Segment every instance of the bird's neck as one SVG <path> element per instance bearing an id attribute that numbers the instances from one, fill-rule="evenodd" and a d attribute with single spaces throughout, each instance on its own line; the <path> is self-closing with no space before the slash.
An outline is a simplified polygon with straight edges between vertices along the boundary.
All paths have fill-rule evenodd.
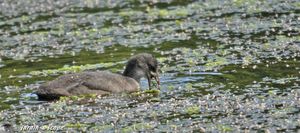
<path id="1" fill-rule="evenodd" d="M 123 75 L 134 79 L 138 82 L 140 82 L 140 80 L 143 76 L 142 71 L 139 71 L 136 67 L 130 68 L 132 67 L 126 67 L 123 73 Z"/>

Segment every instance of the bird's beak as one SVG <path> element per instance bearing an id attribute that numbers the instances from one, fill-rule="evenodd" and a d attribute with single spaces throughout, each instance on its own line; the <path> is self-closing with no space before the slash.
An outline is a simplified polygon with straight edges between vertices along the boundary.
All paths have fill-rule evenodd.
<path id="1" fill-rule="evenodd" d="M 151 78 L 155 78 L 153 79 L 155 80 L 157 84 L 157 88 L 160 89 L 160 83 L 159 76 L 158 72 L 154 72 L 150 71 L 151 77 Z"/>

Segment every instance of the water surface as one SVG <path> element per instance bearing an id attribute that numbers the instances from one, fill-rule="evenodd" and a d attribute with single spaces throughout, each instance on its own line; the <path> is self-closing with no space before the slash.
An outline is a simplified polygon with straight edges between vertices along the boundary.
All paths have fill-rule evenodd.
<path id="1" fill-rule="evenodd" d="M 173 131 L 184 132 L 194 131 L 229 132 L 261 131 L 270 132 L 280 131 L 287 132 L 299 132 L 300 82 L 300 25 L 300 2 L 296 0 L 271 0 L 265 1 L 247 0 L 231 0 L 227 1 L 217 0 L 206 1 L 202 0 L 168 0 L 162 1 L 140 0 L 121 1 L 101 0 L 67 0 L 51 1 L 43 0 L 31 1 L 5 0 L 0 3 L 0 111 L 0 125 L 9 124 L 17 131 L 27 126 L 49 127 L 54 126 L 62 126 L 61 131 L 128 132 L 138 131 L 161 132 Z M 55 102 L 46 102 L 38 101 L 34 93 L 38 86 L 63 74 L 88 70 L 109 70 L 113 72 L 121 73 L 128 58 L 133 55 L 142 52 L 151 53 L 157 57 L 160 63 L 162 88 L 160 92 L 146 93 L 147 87 L 145 80 L 141 81 L 142 87 L 141 92 L 133 94 L 119 94 L 100 97 L 92 96 L 83 98 L 77 97 L 65 98 Z"/>

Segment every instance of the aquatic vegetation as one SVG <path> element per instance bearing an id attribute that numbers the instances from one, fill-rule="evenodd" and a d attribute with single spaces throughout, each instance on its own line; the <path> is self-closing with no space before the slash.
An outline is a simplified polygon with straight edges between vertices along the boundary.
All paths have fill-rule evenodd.
<path id="1" fill-rule="evenodd" d="M 149 123 L 136 123 L 130 126 L 126 127 L 125 126 L 122 130 L 121 128 L 121 132 L 128 133 L 136 131 L 141 131 L 153 128 L 153 126 Z"/>
<path id="2" fill-rule="evenodd" d="M 103 132 L 113 130 L 114 126 L 113 125 L 109 125 L 97 126 L 97 125 L 93 127 L 92 126 L 91 131 L 98 131 Z"/>
<path id="3" fill-rule="evenodd" d="M 150 89 L 152 90 L 145 90 L 144 93 L 157 94 L 161 93 L 159 92 L 161 91 L 154 89 Z"/>
<path id="4" fill-rule="evenodd" d="M 190 107 L 189 107 L 186 109 L 186 113 L 190 115 L 197 114 L 199 113 L 200 109 L 198 106 L 192 106 Z"/>
<path id="5" fill-rule="evenodd" d="M 160 100 L 158 99 L 156 99 L 155 96 L 158 96 L 160 94 L 160 90 L 154 89 L 150 89 L 152 90 L 147 90 L 141 91 L 130 93 L 130 96 L 141 98 L 145 98 L 151 100 L 149 101 L 154 101 L 156 102 Z"/>
<path id="6" fill-rule="evenodd" d="M 43 126 L 55 125 L 64 126 L 63 132 L 198 132 L 297 132 L 299 128 L 299 100 L 300 68 L 299 59 L 300 55 L 299 2 L 295 0 L 270 0 L 266 1 L 248 0 L 213 0 L 205 1 L 183 0 L 167 0 L 161 1 L 145 0 L 141 1 L 81 0 L 76 2 L 72 0 L 50 1 L 44 0 L 34 1 L 19 1 L 3 0 L 0 6 L 0 111 L 0 124 L 9 123 L 16 129 L 20 129 L 22 125 L 29 124 Z M 130 56 L 142 52 L 149 52 L 155 55 L 160 63 L 161 90 L 146 90 L 148 86 L 143 79 L 141 83 L 141 91 L 134 93 L 102 96 L 90 95 L 85 96 L 63 97 L 58 101 L 49 103 L 40 101 L 33 94 L 38 86 L 44 82 L 63 74 L 91 70 L 108 70 L 121 73 L 125 62 Z"/>
<path id="7" fill-rule="evenodd" d="M 82 128 L 87 127 L 87 124 L 77 123 L 69 123 L 64 126 L 67 128 Z M 86 130 L 86 129 L 85 128 L 85 130 Z"/>
<path id="8" fill-rule="evenodd" d="M 229 132 L 234 130 L 229 126 L 225 125 L 217 125 L 218 129 L 223 132 Z"/>
<path id="9" fill-rule="evenodd" d="M 36 75 L 35 76 L 39 75 L 43 75 L 45 76 L 50 75 L 70 73 L 78 72 L 88 70 L 93 70 L 101 68 L 105 68 L 113 66 L 117 64 L 124 63 L 122 62 L 118 62 L 114 63 L 109 63 L 93 64 L 89 64 L 78 66 L 65 66 L 61 68 L 50 70 L 34 71 L 32 71 L 28 74 L 32 75 Z"/>
<path id="10" fill-rule="evenodd" d="M 61 97 L 59 98 L 59 102 L 70 102 L 75 101 L 88 100 L 97 98 L 97 95 L 95 94 L 89 94 L 85 95 L 73 96 L 67 96 Z"/>

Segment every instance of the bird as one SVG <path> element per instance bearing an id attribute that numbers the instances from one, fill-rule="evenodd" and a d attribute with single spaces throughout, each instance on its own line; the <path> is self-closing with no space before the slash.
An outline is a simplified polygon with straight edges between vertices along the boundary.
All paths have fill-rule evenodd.
<path id="1" fill-rule="evenodd" d="M 141 78 L 147 78 L 148 82 L 149 89 L 151 89 L 151 81 L 153 78 L 156 82 L 156 86 L 159 90 L 160 88 L 159 71 L 157 59 L 151 54 L 147 53 L 141 53 L 131 57 L 127 62 L 125 69 L 122 74 L 113 73 L 109 71 L 85 71 L 77 73 L 73 73 L 60 76 L 52 81 L 43 84 L 39 86 L 36 92 L 39 100 L 53 100 L 58 99 L 62 96 L 69 96 L 90 94 L 105 95 L 115 93 L 130 93 L 139 91 L 140 87 L 139 83 Z"/>

